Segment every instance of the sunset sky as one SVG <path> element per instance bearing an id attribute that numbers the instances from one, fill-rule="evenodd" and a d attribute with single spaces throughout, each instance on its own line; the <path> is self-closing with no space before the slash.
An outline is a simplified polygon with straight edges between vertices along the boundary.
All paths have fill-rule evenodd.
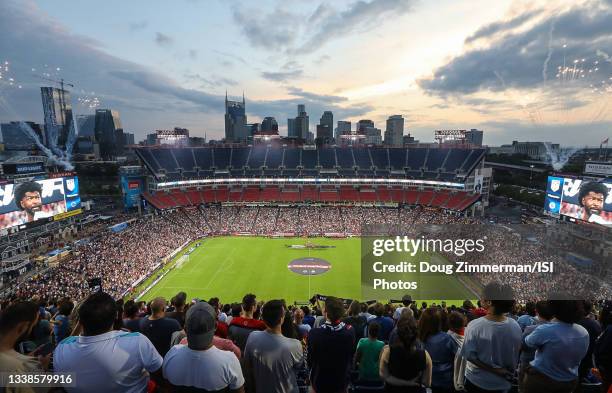
<path id="1" fill-rule="evenodd" d="M 305 103 L 313 133 L 324 109 L 334 111 L 334 121 L 371 119 L 384 131 L 387 116 L 403 114 L 407 131 L 423 142 L 432 141 L 434 129 L 477 128 L 485 130 L 484 143 L 493 146 L 517 140 L 550 141 L 572 146 L 597 145 L 612 134 L 612 0 L 584 1 L 430 1 L 374 0 L 352 1 L 237 1 L 203 0 L 148 1 L 4 0 L 0 3 L 0 60 L 3 64 L 0 83 L 0 121 L 43 121 L 39 86 L 48 84 L 39 77 L 45 74 L 72 82 L 73 104 L 76 114 L 94 113 L 92 109 L 76 100 L 97 97 L 101 108 L 118 109 L 125 131 L 135 133 L 137 141 L 158 128 L 187 127 L 194 136 L 223 137 L 224 92 L 235 98 L 246 95 L 248 122 L 260 121 L 266 116 L 276 116 L 282 133 L 286 134 L 287 118 L 296 116 L 296 104 Z"/>

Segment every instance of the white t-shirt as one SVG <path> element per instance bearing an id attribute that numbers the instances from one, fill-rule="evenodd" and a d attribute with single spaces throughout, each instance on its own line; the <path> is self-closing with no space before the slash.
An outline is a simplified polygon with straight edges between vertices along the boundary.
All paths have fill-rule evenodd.
<path id="1" fill-rule="evenodd" d="M 121 331 L 112 331 L 94 336 L 72 336 L 65 339 L 55 349 L 53 357 L 55 372 L 75 372 L 76 387 L 66 387 L 67 392 L 128 392 L 141 393 L 145 391 L 149 380 L 149 372 L 157 371 L 162 365 L 163 360 L 147 337 L 137 332 L 128 333 Z"/>
<path id="2" fill-rule="evenodd" d="M 239 361 L 232 352 L 220 350 L 214 346 L 204 351 L 192 350 L 186 345 L 179 344 L 172 347 L 165 356 L 163 364 L 163 375 L 172 385 L 194 387 L 209 391 L 218 391 L 227 388 L 235 390 L 244 385 L 244 379 Z"/>

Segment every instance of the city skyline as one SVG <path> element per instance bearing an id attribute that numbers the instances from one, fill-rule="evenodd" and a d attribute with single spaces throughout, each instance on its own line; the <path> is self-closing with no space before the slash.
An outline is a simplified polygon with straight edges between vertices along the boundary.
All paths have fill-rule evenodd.
<path id="1" fill-rule="evenodd" d="M 483 129 L 485 145 L 498 145 L 517 140 L 555 141 L 564 145 L 595 146 L 612 133 L 612 111 L 609 106 L 612 92 L 612 3 L 608 0 L 574 2 L 536 3 L 501 1 L 492 9 L 485 1 L 428 3 L 396 0 L 374 0 L 359 2 L 307 3 L 263 1 L 259 13 L 252 13 L 254 3 L 192 0 L 146 7 L 142 1 L 127 4 L 111 1 L 99 6 L 96 19 L 89 17 L 91 6 L 67 1 L 4 1 L 0 6 L 0 24 L 4 38 L 0 43 L 0 61 L 7 61 L 0 93 L 0 121 L 43 121 L 39 86 L 51 85 L 43 79 L 65 79 L 75 84 L 71 91 L 75 116 L 93 114 L 96 108 L 118 110 L 127 132 L 134 132 L 138 141 L 156 129 L 186 127 L 195 135 L 219 140 L 224 134 L 224 96 L 227 89 L 232 100 L 246 94 L 246 115 L 250 122 L 261 123 L 265 117 L 276 117 L 281 135 L 287 135 L 287 119 L 294 118 L 296 105 L 305 104 L 312 123 L 309 128 L 312 133 L 324 111 L 333 111 L 335 129 L 338 120 L 356 122 L 370 118 L 383 133 L 388 116 L 403 115 L 405 132 L 423 141 L 432 141 L 434 129 Z M 6 83 L 8 77 L 14 78 L 13 86 Z"/>

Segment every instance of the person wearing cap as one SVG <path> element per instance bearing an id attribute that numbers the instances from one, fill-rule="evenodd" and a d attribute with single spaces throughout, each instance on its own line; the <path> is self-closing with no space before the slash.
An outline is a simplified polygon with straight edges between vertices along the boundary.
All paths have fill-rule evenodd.
<path id="1" fill-rule="evenodd" d="M 213 339 L 215 334 L 217 317 L 214 308 L 205 302 L 198 302 L 188 309 L 185 320 L 185 329 L 187 336 L 187 345 L 180 344 L 172 347 L 164 358 L 162 369 L 164 378 L 175 388 L 194 388 L 209 392 L 218 391 L 244 392 L 244 379 L 239 360 L 232 352 L 220 350 L 213 345 Z"/>
<path id="2" fill-rule="evenodd" d="M 265 331 L 253 331 L 248 338 L 244 354 L 244 364 L 248 390 L 257 393 L 267 393 L 271 392 L 284 393 L 299 393 L 296 372 L 303 367 L 303 349 L 301 343 L 296 339 L 284 337 L 280 329 L 286 316 L 284 300 L 271 300 L 264 304 L 262 312 L 263 319 L 267 327 Z"/>

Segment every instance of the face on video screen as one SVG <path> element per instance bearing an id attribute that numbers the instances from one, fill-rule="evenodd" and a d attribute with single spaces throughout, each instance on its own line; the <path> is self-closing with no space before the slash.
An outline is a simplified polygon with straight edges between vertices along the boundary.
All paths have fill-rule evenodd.
<path id="1" fill-rule="evenodd" d="M 42 187 L 37 182 L 27 182 L 18 186 L 15 191 L 15 199 L 18 208 L 26 212 L 28 217 L 28 221 L 33 221 L 34 219 L 35 213 L 41 211 L 42 207 L 42 196 L 41 198 Z"/>

